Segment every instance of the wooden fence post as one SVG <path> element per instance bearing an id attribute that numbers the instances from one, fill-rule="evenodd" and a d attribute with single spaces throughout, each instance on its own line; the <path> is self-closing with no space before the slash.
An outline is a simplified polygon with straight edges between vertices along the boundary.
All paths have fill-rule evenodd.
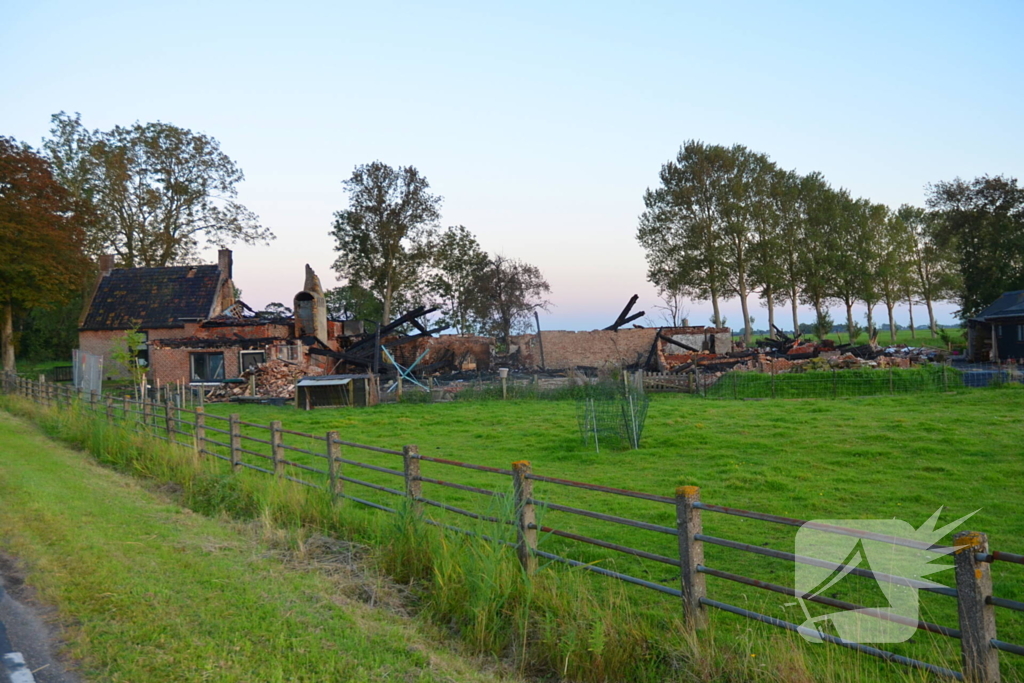
<path id="1" fill-rule="evenodd" d="M 987 554 L 989 550 L 987 535 L 979 532 L 964 531 L 954 535 L 954 561 L 958 599 L 958 605 L 964 680 L 970 683 L 996 683 L 1000 680 L 998 651 L 990 643 L 996 636 L 995 606 L 985 603 L 992 594 L 992 584 L 990 563 L 976 561 L 975 553 Z"/>
<path id="2" fill-rule="evenodd" d="M 148 401 L 148 397 L 144 396 L 142 403 L 143 417 L 143 421 L 147 429 L 151 426 L 152 404 Z"/>
<path id="3" fill-rule="evenodd" d="M 414 513 L 419 514 L 422 510 L 422 503 L 417 500 L 422 497 L 422 483 L 419 478 L 420 476 L 420 463 L 418 450 L 418 446 L 414 445 L 407 445 L 403 447 L 403 456 L 404 474 L 406 494 L 410 501 L 411 507 Z"/>
<path id="4" fill-rule="evenodd" d="M 113 397 L 109 396 L 106 399 L 106 417 L 108 422 L 111 423 L 113 422 Z"/>
<path id="5" fill-rule="evenodd" d="M 38 393 L 37 402 L 42 405 L 46 405 L 46 393 L 45 374 L 40 373 L 38 377 Z"/>
<path id="6" fill-rule="evenodd" d="M 95 414 L 96 409 L 97 399 L 97 393 L 95 389 L 90 391 L 90 406 L 89 410 Z"/>
<path id="7" fill-rule="evenodd" d="M 281 434 L 282 425 L 281 421 L 274 420 L 270 422 L 271 440 L 271 448 L 274 474 L 278 477 L 283 477 L 284 472 L 282 440 L 282 432 Z"/>
<path id="8" fill-rule="evenodd" d="M 332 502 L 342 497 L 344 481 L 339 478 L 341 471 L 341 464 L 337 460 L 341 455 L 341 446 L 337 443 L 338 437 L 338 431 L 328 431 L 326 435 L 328 460 L 328 468 L 330 487 L 329 489 L 332 497 Z"/>
<path id="9" fill-rule="evenodd" d="M 205 433 L 205 415 L 203 406 L 195 406 L 195 424 L 194 428 L 195 446 L 196 453 L 200 455 L 204 453 Z"/>
<path id="10" fill-rule="evenodd" d="M 707 624 L 706 612 L 700 600 L 706 596 L 705 576 L 696 569 L 704 562 L 703 543 L 695 538 L 702 533 L 701 511 L 694 504 L 700 502 L 700 488 L 695 486 L 681 486 L 676 491 L 676 502 L 679 555 L 681 563 L 681 582 L 683 597 L 683 610 L 687 625 L 690 629 L 702 629 Z"/>
<path id="11" fill-rule="evenodd" d="M 537 547 L 538 530 L 536 526 L 536 515 L 533 500 L 532 481 L 527 476 L 531 471 L 531 465 L 527 460 L 512 462 L 517 535 L 517 555 L 524 570 L 531 575 L 537 568 L 537 559 L 534 553 Z"/>
<path id="12" fill-rule="evenodd" d="M 173 440 L 172 433 L 177 430 L 172 425 L 173 417 L 173 412 L 171 400 L 167 400 L 164 404 L 163 411 L 164 409 L 164 414 L 165 430 L 168 441 Z"/>
<path id="13" fill-rule="evenodd" d="M 238 472 L 241 468 L 241 435 L 240 414 L 231 414 L 229 418 L 230 444 L 230 458 L 233 472 Z"/>

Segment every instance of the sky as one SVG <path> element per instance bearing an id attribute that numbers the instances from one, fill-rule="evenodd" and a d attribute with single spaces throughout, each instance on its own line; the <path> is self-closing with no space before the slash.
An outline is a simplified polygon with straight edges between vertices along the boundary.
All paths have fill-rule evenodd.
<path id="1" fill-rule="evenodd" d="M 234 245 L 235 281 L 251 307 L 292 300 L 309 262 L 327 287 L 335 286 L 332 216 L 347 205 L 342 183 L 358 165 L 374 161 L 417 167 L 444 200 L 441 225 L 466 225 L 485 249 L 537 265 L 551 284 L 551 309 L 540 316 L 543 329 L 592 329 L 607 326 L 634 292 L 651 325 L 659 321 L 657 290 L 647 281 L 644 252 L 635 239 L 644 190 L 657 184 L 659 170 L 689 138 L 723 145 L 743 144 L 802 174 L 818 170 L 835 186 L 891 207 L 924 203 L 927 183 L 990 174 L 1024 177 L 1024 2 L 631 2 L 305 2 L 0 2 L 0 133 L 39 146 L 56 111 L 79 112 L 89 129 L 160 120 L 212 136 L 246 174 L 238 196 L 278 237 L 268 246 Z M 687 302 L 691 324 L 706 324 L 711 314 L 710 302 Z M 743 324 L 738 299 L 722 307 L 731 326 Z M 752 300 L 755 327 L 766 327 L 767 311 Z M 955 305 L 938 306 L 939 323 L 953 323 Z M 915 322 L 927 321 L 921 306 Z"/>

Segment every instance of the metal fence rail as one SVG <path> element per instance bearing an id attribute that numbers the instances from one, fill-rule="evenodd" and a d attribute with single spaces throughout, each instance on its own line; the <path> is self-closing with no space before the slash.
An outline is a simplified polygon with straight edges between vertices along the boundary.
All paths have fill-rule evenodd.
<path id="1" fill-rule="evenodd" d="M 392 514 L 399 509 L 349 493 L 347 484 L 401 498 L 426 524 L 512 546 L 526 571 L 536 571 L 538 559 L 559 563 L 681 599 L 687 626 L 697 630 L 705 626 L 709 607 L 799 633 L 806 632 L 827 642 L 944 677 L 990 683 L 999 680 L 999 652 L 1024 656 L 1024 646 L 997 639 L 994 608 L 1024 611 L 1024 603 L 992 595 L 991 567 L 997 563 L 1024 564 L 1024 555 L 990 550 L 985 534 L 973 532 L 956 534 L 953 546 L 934 545 L 913 540 L 781 516 L 703 503 L 697 487 L 680 487 L 674 498 L 534 474 L 528 462 L 520 461 L 505 469 L 421 455 L 415 445 L 399 451 L 343 440 L 333 431 L 322 436 L 284 429 L 278 420 L 267 425 L 242 421 L 237 413 L 226 418 L 206 414 L 201 405 L 191 411 L 174 405 L 105 397 L 64 386 L 6 375 L 2 379 L 3 392 L 20 396 L 47 407 L 82 410 L 111 424 L 117 424 L 230 464 L 231 471 L 250 470 L 330 493 L 333 500 L 345 500 Z M 848 641 L 707 597 L 706 576 L 895 622 L 960 641 L 963 667 L 961 672 Z M 738 517 L 940 553 L 955 551 L 956 589 L 705 534 L 701 512 Z M 903 617 L 883 609 L 869 608 L 832 597 L 803 594 L 794 589 L 704 565 L 704 543 L 785 561 L 808 564 L 943 595 L 957 601 L 959 628 Z M 538 499 L 533 494 L 533 482 L 676 506 L 676 525 L 672 527 Z M 678 542 L 678 556 L 673 557 L 542 524 L 537 521 L 538 508 L 671 536 Z M 542 534 L 679 569 L 679 589 L 538 548 Z M 479 495 L 496 505 L 507 500 L 505 513 L 478 512 L 424 495 L 423 484 Z M 499 476 L 505 486 L 485 488 L 420 473 L 423 461 L 457 473 L 469 470 Z M 426 516 L 425 506 L 496 526 L 490 534 L 461 528 Z M 402 457 L 402 470 L 341 456 L 342 447 Z M 350 476 L 340 469 L 346 465 L 402 479 L 401 489 Z M 296 452 L 327 462 L 327 470 L 286 458 L 285 452 Z M 269 440 L 242 433 L 242 427 L 269 431 Z M 242 447 L 243 440 L 269 447 L 269 454 Z M 284 443 L 284 436 L 308 440 L 309 448 Z M 272 469 L 244 461 L 243 455 L 271 462 Z M 227 430 L 206 425 L 208 418 L 227 422 Z M 207 432 L 228 436 L 228 441 L 209 438 Z M 502 537 L 509 530 L 514 531 L 514 542 Z M 299 477 L 303 473 L 317 475 L 313 481 Z"/>

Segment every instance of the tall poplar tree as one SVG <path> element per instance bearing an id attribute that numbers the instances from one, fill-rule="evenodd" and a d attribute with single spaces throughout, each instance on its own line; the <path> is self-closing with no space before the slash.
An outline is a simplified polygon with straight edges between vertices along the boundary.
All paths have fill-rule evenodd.
<path id="1" fill-rule="evenodd" d="M 731 176 L 734 168 L 734 158 L 726 147 L 690 140 L 681 148 L 675 159 L 664 164 L 659 175 L 662 186 L 645 191 L 644 200 L 646 210 L 640 217 L 637 239 L 645 249 L 648 265 L 648 279 L 654 284 L 667 290 L 679 292 L 697 300 L 712 301 L 714 325 L 720 326 L 722 320 L 720 302 L 730 291 L 730 268 L 725 227 L 727 217 Z"/>

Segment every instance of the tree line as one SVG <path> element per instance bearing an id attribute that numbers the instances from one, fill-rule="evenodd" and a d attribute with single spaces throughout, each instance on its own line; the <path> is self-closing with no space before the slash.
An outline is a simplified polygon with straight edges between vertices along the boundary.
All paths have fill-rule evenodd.
<path id="1" fill-rule="evenodd" d="M 647 190 L 636 236 L 646 251 L 649 279 L 667 302 L 683 297 L 712 303 L 714 324 L 722 325 L 721 302 L 739 297 L 744 319 L 744 339 L 749 345 L 752 334 L 748 297 L 756 294 L 768 311 L 769 329 L 776 327 L 775 308 L 789 306 L 794 330 L 799 330 L 798 305 L 814 308 L 814 328 L 822 337 L 834 327 L 829 308 L 840 305 L 845 313 L 847 329 L 855 339 L 860 328 L 853 316 L 853 306 L 863 304 L 867 310 L 867 331 L 875 331 L 875 308 L 883 305 L 895 340 L 894 308 L 906 303 L 913 328 L 913 305 L 925 305 L 933 337 L 937 332 L 933 305 L 941 300 L 960 303 L 962 319 L 970 318 L 1005 290 L 1024 286 L 1024 192 L 1012 178 L 986 176 L 969 182 L 957 179 L 928 186 L 927 209 L 904 204 L 895 210 L 831 186 L 820 173 L 801 174 L 778 167 L 768 156 L 737 144 L 729 147 L 690 140 L 661 168 L 659 186 Z"/>

